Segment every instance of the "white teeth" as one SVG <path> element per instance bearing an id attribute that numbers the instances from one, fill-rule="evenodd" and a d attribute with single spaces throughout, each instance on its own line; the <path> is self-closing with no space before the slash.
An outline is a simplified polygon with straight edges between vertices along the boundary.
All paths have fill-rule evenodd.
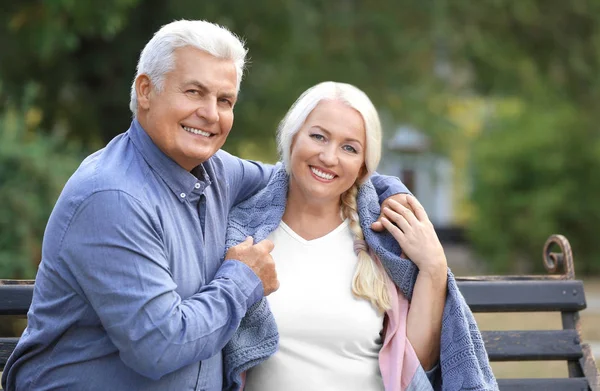
<path id="1" fill-rule="evenodd" d="M 321 178 L 328 180 L 330 180 L 334 178 L 334 175 L 326 173 L 323 172 L 313 167 L 311 167 L 311 171 L 316 175 Z"/>
<path id="2" fill-rule="evenodd" d="M 184 130 L 197 135 L 201 135 L 205 137 L 210 137 L 211 135 L 212 134 L 201 130 L 185 126 L 183 126 Z"/>

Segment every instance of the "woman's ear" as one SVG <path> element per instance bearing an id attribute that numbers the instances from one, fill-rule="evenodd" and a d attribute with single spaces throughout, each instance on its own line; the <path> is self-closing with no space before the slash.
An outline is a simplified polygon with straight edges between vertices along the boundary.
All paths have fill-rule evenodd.
<path id="1" fill-rule="evenodd" d="M 368 172 L 368 171 L 365 164 L 363 164 L 359 173 L 359 175 L 358 177 L 361 182 L 363 182 L 367 180 L 366 176 Z"/>
<path id="2" fill-rule="evenodd" d="M 150 96 L 152 89 L 152 84 L 149 77 L 145 74 L 141 74 L 136 78 L 135 85 L 137 99 L 138 105 L 138 109 L 148 110 L 150 106 Z"/>

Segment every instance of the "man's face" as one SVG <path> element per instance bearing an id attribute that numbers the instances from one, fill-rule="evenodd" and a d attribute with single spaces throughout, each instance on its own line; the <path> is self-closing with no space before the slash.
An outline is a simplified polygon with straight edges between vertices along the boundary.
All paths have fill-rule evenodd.
<path id="1" fill-rule="evenodd" d="M 162 92 L 158 92 L 145 75 L 139 76 L 136 82 L 138 97 L 138 120 L 156 145 L 167 155 L 182 167 L 189 171 L 211 157 L 224 144 L 233 124 L 233 107 L 237 98 L 237 74 L 233 61 L 220 59 L 193 47 L 184 47 L 175 50 L 174 54 L 175 60 L 174 69 L 165 75 Z"/>

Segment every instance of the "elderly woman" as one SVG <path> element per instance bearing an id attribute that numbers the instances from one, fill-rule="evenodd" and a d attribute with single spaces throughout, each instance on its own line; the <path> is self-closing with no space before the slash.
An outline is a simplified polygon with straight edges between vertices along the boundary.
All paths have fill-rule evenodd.
<path id="1" fill-rule="evenodd" d="M 378 165 L 381 154 L 381 126 L 375 107 L 363 92 L 349 84 L 325 82 L 311 88 L 301 95 L 284 118 L 278 130 L 279 151 L 282 159 L 279 170 L 265 190 L 236 207 L 230 215 L 227 246 L 233 246 L 251 235 L 256 242 L 266 238 L 274 243 L 273 255 L 277 268 L 281 288 L 250 309 L 232 340 L 223 351 L 227 389 L 252 391 L 297 390 L 353 390 L 360 391 L 445 389 L 493 390 L 497 388 L 477 326 L 448 269 L 444 252 L 426 212 L 415 198 L 409 197 L 410 209 L 392 201 L 384 211 L 383 224 L 387 232 L 379 234 L 369 229 L 380 213 L 376 194 L 368 179 Z"/>

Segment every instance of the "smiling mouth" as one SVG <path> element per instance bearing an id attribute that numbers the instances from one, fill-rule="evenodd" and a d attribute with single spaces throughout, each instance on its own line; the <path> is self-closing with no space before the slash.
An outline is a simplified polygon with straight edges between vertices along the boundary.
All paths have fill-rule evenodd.
<path id="1" fill-rule="evenodd" d="M 181 125 L 183 126 L 181 127 L 186 131 L 193 134 L 202 136 L 210 138 L 210 137 L 214 136 L 214 134 L 195 128 L 190 127 Z"/>
<path id="2" fill-rule="evenodd" d="M 329 181 L 333 180 L 336 176 L 336 175 L 328 173 L 326 173 L 314 167 L 310 166 L 310 169 L 312 173 L 320 179 L 324 180 Z"/>

